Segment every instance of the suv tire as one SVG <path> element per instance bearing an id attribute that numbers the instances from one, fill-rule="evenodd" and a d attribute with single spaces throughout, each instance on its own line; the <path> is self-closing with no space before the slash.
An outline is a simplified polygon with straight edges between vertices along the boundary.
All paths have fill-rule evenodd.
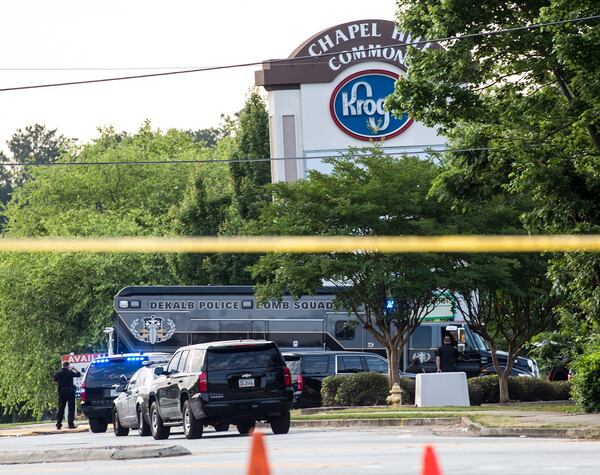
<path id="1" fill-rule="evenodd" d="M 106 432 L 108 424 L 106 420 L 102 418 L 89 418 L 89 423 L 91 432 L 94 433 L 102 433 Z"/>
<path id="2" fill-rule="evenodd" d="M 115 436 L 119 437 L 126 436 L 129 434 L 129 428 L 123 427 L 120 421 L 117 409 L 113 407 L 113 429 Z"/>
<path id="3" fill-rule="evenodd" d="M 150 409 L 151 431 L 152 435 L 155 440 L 163 440 L 168 438 L 170 434 L 170 427 L 164 425 L 161 417 L 159 413 L 157 403 L 153 402 Z"/>
<path id="4" fill-rule="evenodd" d="M 239 434 L 244 435 L 248 435 L 254 432 L 255 428 L 255 421 L 250 421 L 252 422 L 247 422 L 239 424 L 236 426 L 239 433 Z"/>
<path id="5" fill-rule="evenodd" d="M 184 434 L 187 439 L 197 439 L 202 437 L 203 431 L 203 425 L 201 420 L 196 419 L 194 415 L 192 410 L 190 401 L 186 400 L 183 405 L 182 412 L 182 418 Z"/>
<path id="6" fill-rule="evenodd" d="M 142 411 L 140 407 L 138 407 L 137 412 L 138 429 L 139 435 L 143 437 L 150 436 L 151 434 L 151 430 L 145 419 Z"/>
<path id="7" fill-rule="evenodd" d="M 270 424 L 273 434 L 288 434 L 290 427 L 290 413 L 291 412 L 287 411 L 282 414 L 270 420 Z"/>

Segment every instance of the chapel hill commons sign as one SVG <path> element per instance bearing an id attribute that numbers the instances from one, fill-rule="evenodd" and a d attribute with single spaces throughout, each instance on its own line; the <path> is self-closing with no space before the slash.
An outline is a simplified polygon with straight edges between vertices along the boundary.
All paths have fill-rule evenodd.
<path id="1" fill-rule="evenodd" d="M 256 72 L 256 84 L 268 90 L 271 150 L 272 162 L 272 181 L 291 181 L 306 177 L 309 169 L 327 171 L 327 167 L 319 158 L 335 155 L 351 147 L 361 147 L 373 140 L 380 142 L 387 152 L 408 152 L 428 148 L 435 149 L 444 147 L 444 141 L 434 130 L 414 121 L 406 113 L 396 116 L 385 109 L 385 99 L 393 92 L 395 81 L 407 72 L 405 61 L 408 43 L 418 43 L 413 46 L 422 50 L 441 47 L 398 30 L 391 20 L 362 20 L 334 26 L 307 39 L 290 55 L 287 61 L 264 62 L 262 70 Z"/>

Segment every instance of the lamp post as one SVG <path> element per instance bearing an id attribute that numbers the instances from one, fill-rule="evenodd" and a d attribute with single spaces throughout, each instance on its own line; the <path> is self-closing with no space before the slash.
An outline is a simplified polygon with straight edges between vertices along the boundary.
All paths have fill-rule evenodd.
<path id="1" fill-rule="evenodd" d="M 106 327 L 103 331 L 103 333 L 108 335 L 108 356 L 114 355 L 113 354 L 113 340 L 114 328 L 112 327 Z"/>

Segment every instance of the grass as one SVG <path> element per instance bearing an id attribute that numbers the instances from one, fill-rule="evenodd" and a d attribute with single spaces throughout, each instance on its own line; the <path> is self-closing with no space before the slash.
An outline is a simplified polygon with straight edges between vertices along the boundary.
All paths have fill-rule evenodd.
<path id="1" fill-rule="evenodd" d="M 366 413 L 356 412 L 352 413 L 348 412 L 337 411 L 333 413 L 324 413 L 312 415 L 292 415 L 292 420 L 346 420 L 350 419 L 354 420 L 363 419 L 409 419 L 451 417 L 460 417 L 466 414 L 463 413 L 453 412 L 445 412 L 438 415 L 427 412 L 415 412 L 417 411 L 401 412 L 397 411 L 393 412 Z"/>
<path id="2" fill-rule="evenodd" d="M 316 414 L 353 414 L 358 413 L 363 414 L 376 413 L 380 414 L 387 413 L 391 414 L 417 412 L 439 413 L 445 415 L 450 412 L 457 413 L 482 412 L 493 411 L 508 411 L 541 412 L 578 413 L 584 413 L 581 409 L 573 403 L 566 402 L 562 404 L 524 403 L 494 404 L 488 404 L 480 406 L 456 407 L 452 406 L 442 407 L 430 407 L 424 408 L 412 406 L 401 406 L 398 410 L 387 406 L 363 408 L 352 408 L 329 411 L 325 407 L 322 413 Z M 301 416 L 300 410 L 295 410 L 291 412 L 293 416 Z"/>
<path id="3" fill-rule="evenodd" d="M 530 421 L 520 421 L 518 417 L 481 415 L 470 415 L 469 418 L 474 422 L 476 422 L 486 427 L 501 428 L 513 427 L 520 428 L 535 428 L 558 429 L 583 428 L 591 426 L 580 424 L 567 423 L 563 424 L 555 423 L 551 424 L 545 423 L 538 423 Z"/>

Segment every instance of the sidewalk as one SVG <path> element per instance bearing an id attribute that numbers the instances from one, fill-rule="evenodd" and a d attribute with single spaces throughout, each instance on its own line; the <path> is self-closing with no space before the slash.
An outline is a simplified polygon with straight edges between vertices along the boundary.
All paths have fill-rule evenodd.
<path id="1" fill-rule="evenodd" d="M 66 434 L 72 433 L 89 432 L 89 426 L 87 422 L 82 421 L 77 423 L 75 429 L 69 429 L 64 426 L 61 430 L 57 430 L 56 427 L 55 422 L 47 422 L 35 424 L 22 425 L 6 428 L 0 428 L 0 437 L 17 437 L 41 435 Z"/>

